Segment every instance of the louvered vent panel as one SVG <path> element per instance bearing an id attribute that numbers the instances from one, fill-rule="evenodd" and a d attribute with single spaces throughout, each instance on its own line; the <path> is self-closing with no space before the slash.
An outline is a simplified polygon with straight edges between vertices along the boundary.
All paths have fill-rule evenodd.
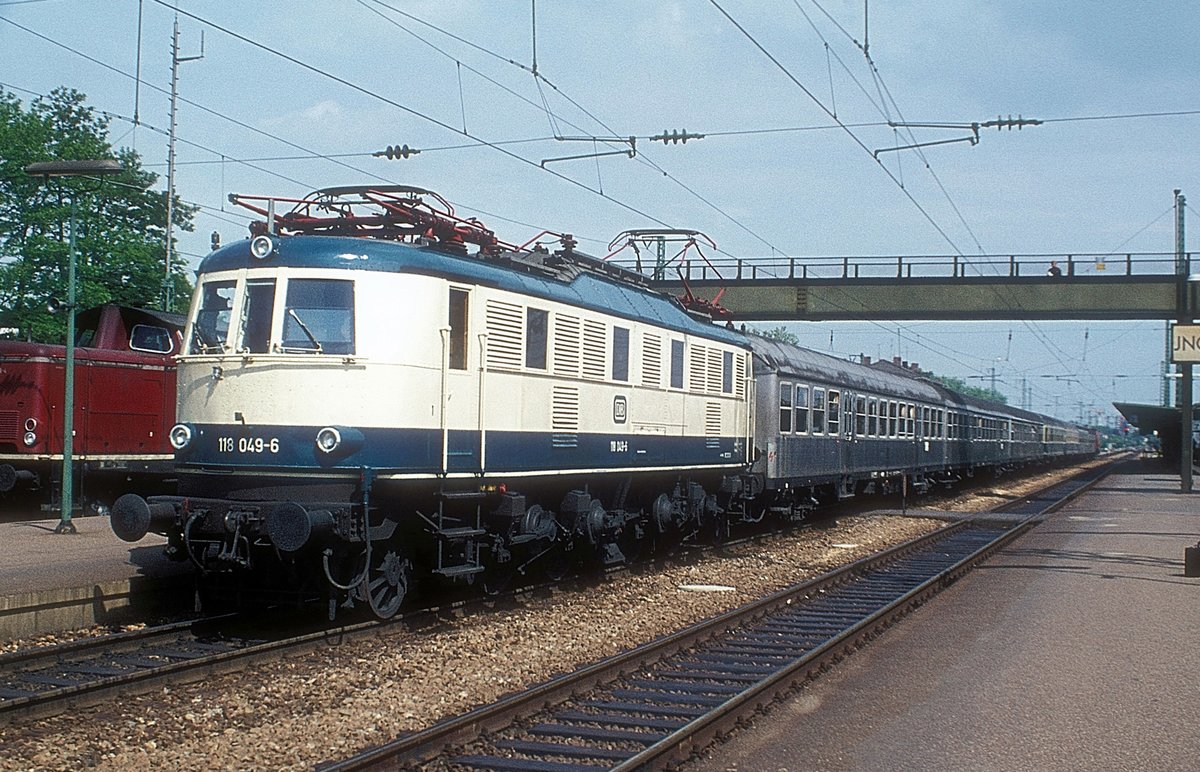
<path id="1" fill-rule="evenodd" d="M 19 416 L 17 411 L 0 411 L 0 439 L 14 441 L 19 437 L 21 426 Z"/>
<path id="2" fill-rule="evenodd" d="M 489 369 L 501 369 L 514 370 L 519 369 L 522 363 L 523 341 L 523 308 L 518 305 L 489 299 L 486 306 L 487 346 L 487 362 Z"/>
<path id="3" fill-rule="evenodd" d="M 662 384 L 662 340 L 660 336 L 648 334 L 643 338 L 642 365 L 642 382 L 644 386 L 652 388 L 660 388 Z"/>
<path id="4" fill-rule="evenodd" d="M 557 447 L 576 447 L 578 443 L 577 435 L 579 419 L 579 392 L 577 388 L 557 386 L 552 390 L 552 446 Z"/>
<path id="5" fill-rule="evenodd" d="M 585 319 L 584 326 L 583 351 L 582 361 L 584 378 L 596 380 L 604 380 L 606 373 L 607 352 L 606 339 L 606 329 L 603 323 Z"/>
<path id="6" fill-rule="evenodd" d="M 714 348 L 707 351 L 707 392 L 721 394 L 722 387 L 723 351 Z"/>
<path id="7" fill-rule="evenodd" d="M 716 402 L 705 402 L 705 426 L 706 446 L 711 448 L 719 446 L 719 437 L 721 436 L 722 424 L 721 405 Z"/>
<path id="8" fill-rule="evenodd" d="M 740 354 L 735 354 L 734 359 L 735 364 L 734 383 L 735 394 L 740 399 L 745 398 L 747 363 L 747 359 L 748 355 Z"/>
<path id="9" fill-rule="evenodd" d="M 689 389 L 695 392 L 702 393 L 706 390 L 707 384 L 706 362 L 707 348 L 700 345 L 691 345 L 689 349 Z"/>
<path id="10" fill-rule="evenodd" d="M 554 374 L 567 377 L 578 377 L 580 364 L 580 320 L 576 317 L 561 315 L 554 315 L 554 349 L 553 360 Z"/>

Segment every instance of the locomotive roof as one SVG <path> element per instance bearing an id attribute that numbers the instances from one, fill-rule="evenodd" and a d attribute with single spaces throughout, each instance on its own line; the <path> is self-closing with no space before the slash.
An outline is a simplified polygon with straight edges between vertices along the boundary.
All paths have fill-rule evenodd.
<path id="1" fill-rule="evenodd" d="M 909 376 L 892 373 L 757 335 L 747 335 L 758 362 L 782 377 L 795 377 L 817 382 L 830 382 L 866 391 L 925 401 L 941 401 L 941 394 L 929 383 Z"/>
<path id="2" fill-rule="evenodd" d="M 263 260 L 251 256 L 248 240 L 233 242 L 211 253 L 199 264 L 198 275 L 229 270 L 278 267 L 316 268 L 394 273 L 409 273 L 448 278 L 466 283 L 484 285 L 647 323 L 679 332 L 714 339 L 733 345 L 746 346 L 744 336 L 691 315 L 671 297 L 634 284 L 592 264 L 601 262 L 586 257 L 572 264 L 574 269 L 554 273 L 514 261 L 501 262 L 441 250 L 431 246 L 362 238 L 305 235 L 299 236 L 273 236 L 277 251 Z"/>

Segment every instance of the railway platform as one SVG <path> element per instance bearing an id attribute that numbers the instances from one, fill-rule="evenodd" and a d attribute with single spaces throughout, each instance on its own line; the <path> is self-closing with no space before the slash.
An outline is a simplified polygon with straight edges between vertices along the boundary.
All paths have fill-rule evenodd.
<path id="1" fill-rule="evenodd" d="M 1200 755 L 1200 723 L 1194 718 L 1200 686 L 1200 579 L 1183 576 L 1183 551 L 1200 539 L 1200 494 L 1180 494 L 1178 476 L 1147 462 L 1131 462 L 1073 501 L 851 657 L 689 767 L 694 770 L 1190 769 Z"/>
<path id="2" fill-rule="evenodd" d="M 0 539 L 5 557 L 0 562 L 0 641 L 79 628 L 95 624 L 118 624 L 136 615 L 143 618 L 159 609 L 189 609 L 192 595 L 192 572 L 190 564 L 170 561 L 162 553 L 167 539 L 151 535 L 135 546 L 121 541 L 112 533 L 107 516 L 73 518 L 79 533 L 71 535 L 53 534 L 58 518 L 0 523 Z"/>

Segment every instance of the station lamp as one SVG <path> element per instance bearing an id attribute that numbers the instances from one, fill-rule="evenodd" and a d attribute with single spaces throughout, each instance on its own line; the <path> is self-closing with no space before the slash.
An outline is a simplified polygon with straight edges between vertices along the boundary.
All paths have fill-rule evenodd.
<path id="1" fill-rule="evenodd" d="M 76 282 L 76 261 L 75 250 L 76 228 L 76 194 L 72 194 L 70 200 L 70 213 L 68 263 L 67 329 L 64 381 L 63 418 L 63 457 L 60 523 L 54 529 L 55 534 L 78 532 L 71 520 L 73 505 L 73 442 L 75 348 Z M 32 163 L 25 167 L 25 172 L 32 177 L 41 177 L 47 184 L 51 178 L 77 177 L 96 178 L 120 173 L 124 167 L 116 159 L 95 159 L 91 160 L 63 160 Z"/>

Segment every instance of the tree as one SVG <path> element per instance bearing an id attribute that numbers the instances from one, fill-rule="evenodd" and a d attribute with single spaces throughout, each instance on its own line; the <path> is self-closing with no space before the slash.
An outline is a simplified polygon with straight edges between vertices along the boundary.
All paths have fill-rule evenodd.
<path id="1" fill-rule="evenodd" d="M 151 190 L 158 176 L 143 169 L 137 152 L 127 148 L 114 151 L 108 139 L 108 121 L 85 104 L 84 94 L 61 87 L 32 101 L 26 111 L 15 96 L 0 89 L 0 306 L 3 316 L 0 326 L 16 330 L 19 337 L 46 342 L 62 342 L 65 335 L 66 315 L 49 313 L 46 301 L 67 299 L 67 266 L 72 199 L 76 210 L 77 307 L 81 309 L 108 302 L 161 308 L 164 297 L 166 193 Z M 68 178 L 46 181 L 29 177 L 23 168 L 36 161 L 113 158 L 122 162 L 124 172 L 104 179 Z M 172 311 L 185 311 L 190 300 L 191 288 L 183 261 L 171 260 Z M 179 229 L 191 231 L 195 208 L 175 200 L 175 219 Z"/>
<path id="2" fill-rule="evenodd" d="M 751 331 L 765 338 L 794 345 L 799 345 L 799 338 L 793 333 L 789 331 L 783 326 L 779 326 L 768 330 L 764 330 L 752 327 Z"/>
<path id="3" fill-rule="evenodd" d="M 962 394 L 1007 405 L 1007 397 L 1000 392 L 989 388 L 976 387 L 969 385 L 962 379 L 950 376 L 941 376 L 930 373 L 924 373 L 926 377 Z"/>

